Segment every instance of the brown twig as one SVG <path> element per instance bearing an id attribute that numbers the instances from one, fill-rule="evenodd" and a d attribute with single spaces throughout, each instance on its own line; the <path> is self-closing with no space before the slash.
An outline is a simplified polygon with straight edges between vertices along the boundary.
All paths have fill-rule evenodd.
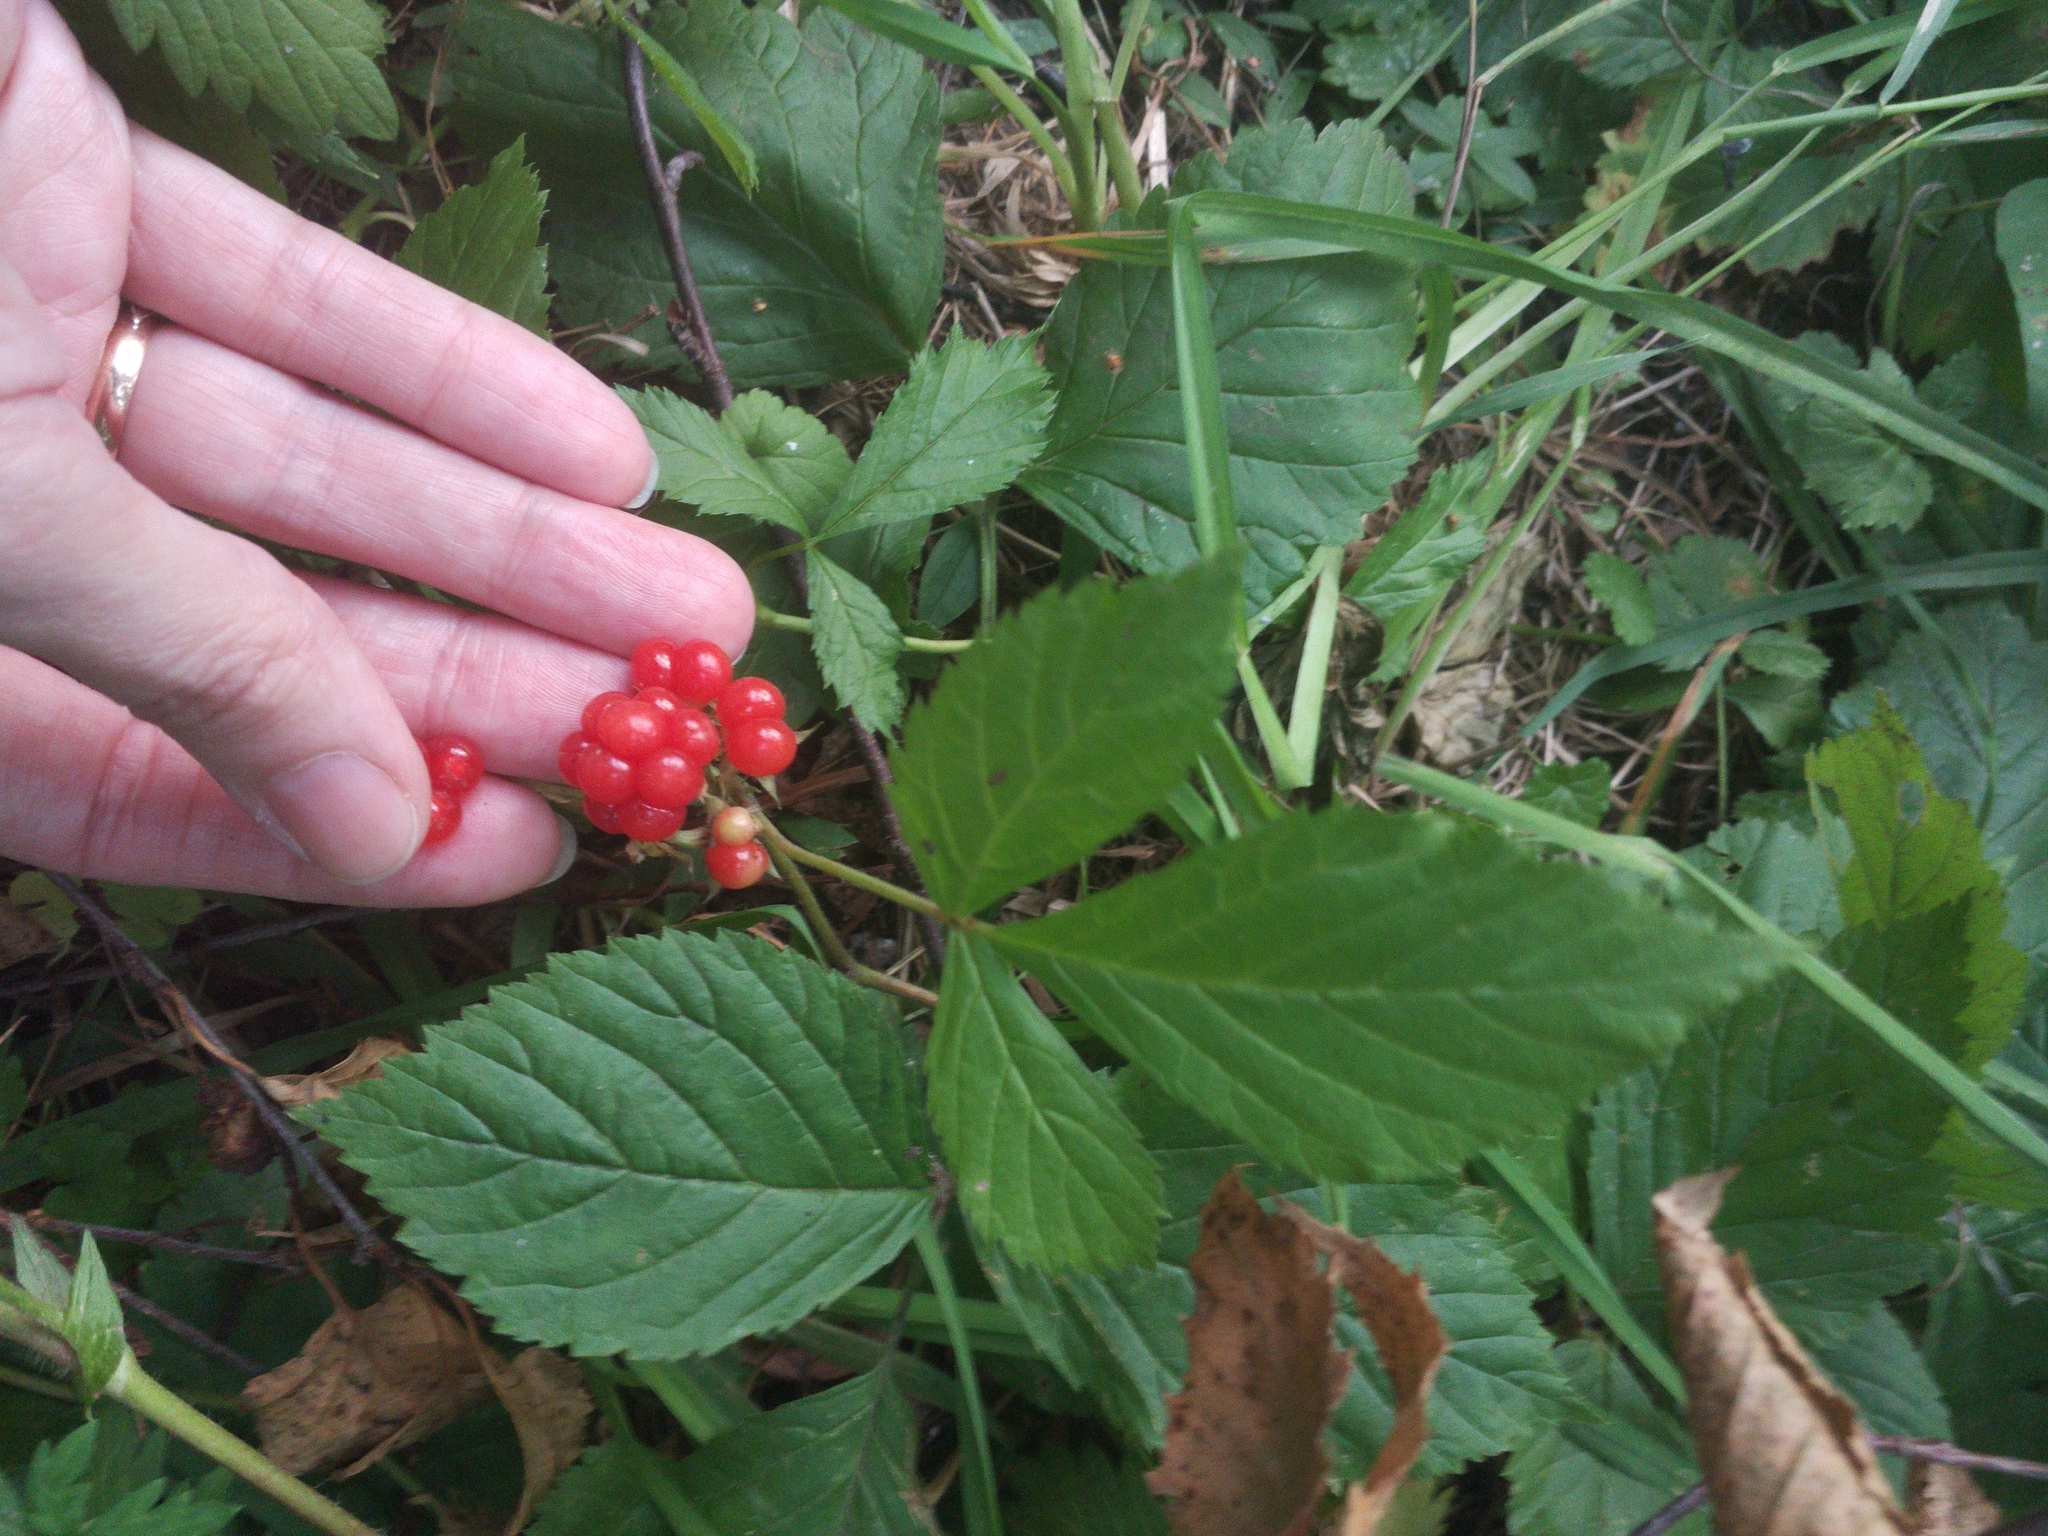
<path id="1" fill-rule="evenodd" d="M 1745 631 L 1727 637 L 1715 646 L 1695 672 L 1663 732 L 1620 828 L 1621 835 L 1633 835 L 1641 832 L 1679 741 L 1697 715 L 1700 697 L 1710 677 L 1718 675 L 1721 661 L 1748 637 Z"/>
<path id="2" fill-rule="evenodd" d="M 694 278 L 681 226 L 677 192 L 681 175 L 702 160 L 690 150 L 663 164 L 648 107 L 644 56 L 633 37 L 620 32 L 623 79 L 630 123 L 678 296 L 666 311 L 666 322 L 674 340 L 696 364 L 713 401 L 714 414 L 722 414 L 733 402 L 734 392 L 714 338 Z"/>
<path id="3" fill-rule="evenodd" d="M 1662 1536 L 1689 1515 L 1705 1505 L 1708 1497 L 1706 1485 L 1702 1482 L 1688 1490 L 1635 1528 L 1629 1536 Z"/>
<path id="4" fill-rule="evenodd" d="M 877 793 L 891 847 L 899 861 L 898 875 L 907 888 L 920 895 L 927 895 L 893 804 L 893 773 L 875 735 L 859 722 L 854 720 L 853 727 Z M 926 942 L 928 956 L 935 972 L 942 967 L 946 949 L 945 929 L 937 919 L 927 914 L 918 914 L 918 921 Z"/>
<path id="5" fill-rule="evenodd" d="M 1468 81 L 1459 140 L 1442 210 L 1441 227 L 1448 229 L 1453 224 L 1457 199 L 1468 164 L 1484 82 L 1480 76 L 1477 65 L 1478 53 L 1479 0 L 1468 0 Z"/>
<path id="6" fill-rule="evenodd" d="M 264 1367 L 216 1338 L 137 1293 L 121 1282 L 112 1282 L 115 1293 L 126 1309 L 142 1315 L 190 1346 L 219 1360 L 247 1378 L 264 1374 Z"/>
<path id="7" fill-rule="evenodd" d="M 205 941 L 167 955 L 161 964 L 178 965 L 198 956 L 283 936 L 339 920 L 375 915 L 379 909 L 358 907 L 332 907 Z M 93 981 L 112 979 L 121 974 L 113 965 L 67 971 L 57 975 L 0 988 L 0 999 L 8 999 Z"/>
<path id="8" fill-rule="evenodd" d="M 194 1046 L 228 1069 L 229 1078 L 253 1107 L 257 1115 L 333 1205 L 356 1239 L 356 1262 L 363 1263 L 384 1250 L 383 1241 L 312 1152 L 294 1124 L 269 1095 L 251 1069 L 230 1051 L 194 1006 L 160 968 L 77 883 L 62 875 L 49 873 L 49 880 L 93 921 L 117 969 L 148 989 L 165 1013 Z"/>
<path id="9" fill-rule="evenodd" d="M 25 1220 L 34 1228 L 74 1235 L 90 1233 L 97 1241 L 127 1243 L 156 1250 L 298 1273 L 301 1264 L 292 1255 L 272 1249 L 241 1248 L 207 1244 L 165 1233 L 80 1222 L 48 1216 L 39 1211 L 26 1213 Z"/>

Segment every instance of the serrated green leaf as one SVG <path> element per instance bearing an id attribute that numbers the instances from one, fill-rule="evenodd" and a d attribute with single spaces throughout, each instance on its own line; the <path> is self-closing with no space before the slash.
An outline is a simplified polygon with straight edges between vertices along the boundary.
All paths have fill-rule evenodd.
<path id="1" fill-rule="evenodd" d="M 588 1536 L 599 1532 L 609 1536 L 671 1536 L 670 1529 L 648 1495 L 620 1441 L 614 1440 L 591 1447 L 560 1477 L 538 1509 L 530 1536 Z"/>
<path id="2" fill-rule="evenodd" d="M 1832 664 L 1826 653 L 1810 642 L 1779 629 L 1767 629 L 1751 633 L 1740 645 L 1738 655 L 1746 665 L 1766 675 L 1801 681 L 1817 681 L 1826 676 Z"/>
<path id="3" fill-rule="evenodd" d="M 1688 915 L 1667 911 L 1590 867 L 1541 860 L 1501 835 L 1436 815 L 1395 816 L 1349 811 L 1285 817 L 1051 916 L 990 931 L 996 949 L 1039 976 L 1117 1049 L 1182 1099 L 1277 1162 L 1323 1177 L 1376 1179 L 1431 1174 L 1510 1133 L 1559 1121 L 1604 1081 L 1667 1052 L 1699 1015 L 1725 1005 L 1769 967 L 1746 945 Z"/>
<path id="4" fill-rule="evenodd" d="M 547 252 L 539 237 L 547 200 L 533 171 L 525 164 L 523 137 L 494 157 L 482 182 L 456 189 L 441 206 L 421 219 L 394 258 L 397 264 L 543 336 L 548 335 Z"/>
<path id="5" fill-rule="evenodd" d="M 1815 933 L 1831 938 L 1841 931 L 1842 921 L 1833 870 L 1819 834 L 1809 825 L 1758 817 L 1748 817 L 1715 830 L 1703 846 L 1702 867 L 1712 867 L 1728 880 L 1735 894 L 1785 931 L 1796 934 Z"/>
<path id="6" fill-rule="evenodd" d="M 43 1244 L 18 1214 L 9 1214 L 15 1278 L 19 1285 L 37 1299 L 61 1311 L 67 1307 L 72 1289 L 72 1275 Z"/>
<path id="7" fill-rule="evenodd" d="M 663 389 L 618 391 L 645 429 L 658 460 L 660 493 L 711 515 L 747 517 L 777 524 L 807 536 L 850 475 L 852 466 L 843 446 L 817 418 L 761 390 L 741 394 L 722 417 L 715 417 L 694 403 Z"/>
<path id="8" fill-rule="evenodd" d="M 1525 803 L 1564 817 L 1583 826 L 1598 828 L 1607 815 L 1613 771 L 1605 761 L 1592 757 L 1575 765 L 1556 763 L 1539 766 L 1525 784 L 1519 798 Z"/>
<path id="9" fill-rule="evenodd" d="M 1856 1404 L 1872 1434 L 1947 1441 L 1952 1433 L 1951 1420 L 1938 1388 L 1911 1337 L 1882 1302 L 1872 1301 L 1858 1314 L 1830 1317 L 1817 1327 L 1793 1310 L 1787 1321 L 1798 1333 L 1821 1370 Z"/>
<path id="10" fill-rule="evenodd" d="M 887 1381 L 864 1375 L 743 1422 L 681 1461 L 662 1464 L 681 1492 L 716 1536 L 929 1536 L 934 1529 L 908 1461 L 916 1423 L 901 1394 Z"/>
<path id="11" fill-rule="evenodd" d="M 1587 1410 L 1584 1417 L 1548 1425 L 1509 1459 L 1505 1471 L 1510 1485 L 1509 1528 L 1518 1536 L 1626 1536 L 1699 1480 L 1685 1427 L 1653 1404 L 1623 1360 L 1596 1337 L 1584 1337 L 1559 1344 L 1553 1356 Z M 1678 1536 L 1706 1536 L 1708 1516 L 1700 1511 L 1670 1529 Z"/>
<path id="12" fill-rule="evenodd" d="M 1210 563 L 1176 576 L 1137 581 L 1120 590 L 1098 580 L 1042 594 L 1003 621 L 946 673 L 932 697 L 909 715 L 894 763 L 897 809 L 913 856 L 934 899 L 951 911 L 966 913 L 1071 863 L 1160 804 L 1194 764 L 1232 674 L 1231 616 L 1240 601 L 1235 570 Z"/>
<path id="13" fill-rule="evenodd" d="M 211 1536 L 234 1520 L 239 1507 L 215 1498 L 214 1478 L 195 1486 L 175 1484 L 163 1474 L 168 1438 L 159 1432 L 138 1437 L 118 1409 L 100 1415 L 57 1441 L 39 1446 L 27 1467 L 20 1497 L 0 1475 L 0 1530 L 11 1536 Z"/>
<path id="14" fill-rule="evenodd" d="M 713 1351 L 746 1334 L 786 1325 L 854 1285 L 904 1246 L 928 1205 L 911 1068 L 893 1004 L 795 955 L 731 933 L 712 939 L 674 932 L 551 957 L 545 974 L 497 991 L 455 1023 L 427 1031 L 425 1051 L 386 1063 L 384 1075 L 306 1111 L 387 1206 L 408 1219 L 401 1236 L 432 1263 L 466 1278 L 465 1293 L 508 1334 L 590 1353 L 626 1352 L 657 1360 Z"/>
<path id="15" fill-rule="evenodd" d="M 1907 529 L 1916 524 L 1932 499 L 1934 487 L 1928 468 L 1898 440 L 1843 405 L 1817 397 L 1780 379 L 1764 378 L 1758 394 L 1775 433 L 1803 473 L 1807 486 L 1816 492 L 1845 527 Z M 1887 352 L 1874 351 L 1861 373 L 1876 388 L 1909 402 L 1914 398 L 1912 387 Z M 1847 370 L 1856 371 L 1856 354 L 1837 338 L 1826 333 L 1806 333 L 1797 344 Z"/>
<path id="16" fill-rule="evenodd" d="M 1399 264 L 1349 256 L 1211 270 L 1207 276 L 1239 523 L 1247 550 L 1246 589 L 1260 603 L 1298 573 L 1307 549 L 1356 539 L 1362 515 L 1380 503 L 1411 462 L 1419 402 L 1405 363 L 1416 323 L 1412 278 Z M 1084 535 L 1141 571 L 1170 571 L 1195 560 L 1194 510 L 1173 341 L 1171 282 L 1165 269 L 1088 262 L 1067 287 L 1044 334 L 1045 357 L 1059 394 L 1044 457 L 1023 479 L 1025 487 Z M 1304 122 L 1238 134 L 1227 166 L 1201 156 L 1176 176 L 1175 193 L 1211 186 L 1245 188 L 1389 214 L 1409 211 L 1405 172 L 1379 135 L 1358 123 L 1336 125 L 1318 138 Z"/>
<path id="17" fill-rule="evenodd" d="M 2039 178 L 2010 189 L 1999 204 L 1996 219 L 1996 247 L 2012 292 L 2019 319 L 2020 343 L 2026 369 L 2029 415 L 2037 428 L 2048 430 L 2048 178 Z"/>
<path id="18" fill-rule="evenodd" d="M 802 386 L 901 371 L 925 339 L 940 282 L 944 235 L 936 172 L 938 87 L 916 55 L 820 8 L 797 26 L 773 9 L 731 0 L 658 5 L 643 21 L 648 32 L 694 71 L 711 104 L 753 147 L 761 182 L 751 199 L 731 177 L 717 147 L 682 103 L 664 91 L 649 103 L 663 156 L 694 148 L 708 161 L 683 179 L 680 212 L 697 284 L 736 388 Z M 658 316 L 675 291 L 626 119 L 615 42 L 495 0 L 473 0 L 458 16 L 442 74 L 452 116 L 468 144 L 495 150 L 523 132 L 550 196 L 551 263 L 564 322 L 627 330 L 649 346 L 654 367 L 690 367 Z"/>
<path id="19" fill-rule="evenodd" d="M 902 635 L 890 611 L 874 591 L 815 548 L 805 557 L 813 622 L 812 644 L 822 675 L 842 703 L 867 729 L 883 733 L 893 728 L 904 708 L 905 691 L 895 665 L 902 648 Z"/>
<path id="20" fill-rule="evenodd" d="M 1008 1495 L 1003 1506 L 1006 1531 L 1013 1536 L 1092 1536 L 1111 1531 L 1117 1536 L 1170 1536 L 1163 1507 L 1146 1485 L 1142 1463 L 1131 1454 L 1114 1463 L 1100 1446 L 1088 1442 L 1072 1449 L 1056 1439 L 1038 1447 L 1030 1457 L 1011 1457 L 1002 1462 L 1002 1480 Z"/>
<path id="21" fill-rule="evenodd" d="M 946 529 L 933 547 L 920 575 L 917 596 L 917 617 L 921 621 L 942 629 L 956 620 L 978 601 L 980 574 L 980 544 L 975 520 L 963 516 Z"/>
<path id="22" fill-rule="evenodd" d="M 1944 608 L 1940 621 L 1953 653 L 1940 640 L 1917 634 L 1903 637 L 1890 658 L 1833 707 L 1838 720 L 1860 723 L 1871 715 L 1877 693 L 1888 698 L 1911 730 L 1937 791 L 1964 802 L 1981 833 L 1984 856 L 2002 873 L 2009 919 L 2005 937 L 2039 961 L 2048 961 L 2048 644 L 2031 639 L 2022 623 L 2001 603 L 1981 601 Z"/>
<path id="23" fill-rule="evenodd" d="M 930 1111 L 958 1187 L 960 1204 L 979 1233 L 1025 1262 L 1047 1271 L 1110 1269 L 1151 1262 L 1157 1248 L 1160 1184 L 1135 1129 L 986 942 L 959 932 L 949 940 L 939 1004 L 926 1059 Z"/>
<path id="24" fill-rule="evenodd" d="M 1387 681 L 1405 672 L 1416 632 L 1485 547 L 1489 518 L 1470 504 L 1489 478 L 1492 463 L 1486 455 L 1475 455 L 1437 468 L 1415 506 L 1404 512 L 1379 540 L 1345 587 L 1345 594 L 1377 615 L 1383 626 L 1381 653 L 1370 680 Z"/>
<path id="25" fill-rule="evenodd" d="M 1655 610 L 1649 589 L 1635 568 L 1620 557 L 1597 550 L 1587 556 L 1581 568 L 1586 587 L 1595 600 L 1610 613 L 1616 635 L 1628 645 L 1646 644 L 1655 638 L 1657 628 Z"/>
<path id="26" fill-rule="evenodd" d="M 81 1389 L 87 1398 L 95 1397 L 106 1387 L 127 1354 L 121 1307 L 91 1232 L 84 1235 L 66 1300 L 62 1332 L 77 1358 Z"/>
<path id="27" fill-rule="evenodd" d="M 1681 630 L 1707 616 L 1764 597 L 1773 590 L 1762 561 L 1741 541 L 1725 536 L 1689 535 L 1652 560 L 1646 584 L 1652 601 L 1656 628 L 1660 633 Z M 1663 661 L 1666 671 L 1691 671 L 1712 648 L 1712 642 L 1704 642 L 1688 652 Z"/>
<path id="28" fill-rule="evenodd" d="M 833 505 L 820 517 L 819 532 L 827 536 L 934 514 L 1006 487 L 1039 454 L 1052 405 L 1030 336 L 1013 337 L 989 346 L 956 331 L 943 347 L 917 356 L 905 381 L 876 422 L 873 433 Z"/>
<path id="29" fill-rule="evenodd" d="M 376 62 L 387 44 L 380 11 L 360 0 L 107 0 L 127 44 L 137 53 L 156 42 L 180 85 L 193 97 L 211 89 L 239 113 L 255 99 L 294 127 L 319 133 L 339 125 L 345 133 L 383 140 L 396 136 L 400 125 L 396 106 Z"/>
<path id="30" fill-rule="evenodd" d="M 2038 1387 L 2048 1376 L 2048 1295 L 2015 1286 L 1987 1256 L 1970 1245 L 1958 1255 L 1953 1275 L 1931 1293 L 1922 1347 L 1949 1408 L 1957 1441 L 1988 1454 L 2036 1458 L 2048 1440 L 2048 1397 Z M 1978 1473 L 1988 1490 L 2014 1510 L 2034 1507 L 2040 1500 L 2040 1486 Z"/>

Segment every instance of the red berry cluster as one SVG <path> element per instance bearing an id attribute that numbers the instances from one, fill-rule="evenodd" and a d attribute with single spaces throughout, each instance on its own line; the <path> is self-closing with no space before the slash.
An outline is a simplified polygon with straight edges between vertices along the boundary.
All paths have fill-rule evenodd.
<path id="1" fill-rule="evenodd" d="M 480 781 L 485 771 L 482 751 L 472 740 L 457 734 L 443 734 L 423 739 L 421 746 L 432 788 L 429 823 L 421 845 L 430 847 L 449 840 L 459 828 L 462 817 L 461 801 Z"/>
<path id="2" fill-rule="evenodd" d="M 644 841 L 663 841 L 681 829 L 689 805 L 705 792 L 705 769 L 723 752 L 733 769 L 748 776 L 769 777 L 788 767 L 796 754 L 796 735 L 783 719 L 784 697 L 773 683 L 758 677 L 734 678 L 729 657 L 712 642 L 650 639 L 634 650 L 631 665 L 632 692 L 606 692 L 591 700 L 583 712 L 580 729 L 563 740 L 557 760 L 562 778 L 585 794 L 584 812 L 596 827 Z M 743 838 L 714 843 L 706 858 L 714 880 L 733 889 L 754 883 L 768 867 L 766 853 L 754 839 L 751 817 Z M 729 847 L 740 853 L 739 860 L 715 856 Z"/>

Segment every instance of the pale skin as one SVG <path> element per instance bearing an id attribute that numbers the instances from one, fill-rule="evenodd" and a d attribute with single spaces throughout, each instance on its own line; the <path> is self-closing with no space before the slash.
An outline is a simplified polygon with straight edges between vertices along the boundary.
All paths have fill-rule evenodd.
<path id="1" fill-rule="evenodd" d="M 378 905 L 460 905 L 511 896 L 560 872 L 574 841 L 540 796 L 493 776 L 471 794 L 456 838 L 419 851 L 430 789 L 415 737 L 455 730 L 476 739 L 494 776 L 553 779 L 556 745 L 594 693 L 626 683 L 625 655 L 645 637 L 709 638 L 736 655 L 749 637 L 754 605 L 743 573 L 714 546 L 619 510 L 652 486 L 653 457 L 635 419 L 613 393 L 557 348 L 319 227 L 125 119 L 47 0 L 0 0 L 0 856 L 88 877 Z M 116 463 L 82 412 L 123 297 L 167 318 L 149 346 Z M 253 536 L 420 580 L 502 617 L 291 571 L 256 544 L 188 513 Z"/>

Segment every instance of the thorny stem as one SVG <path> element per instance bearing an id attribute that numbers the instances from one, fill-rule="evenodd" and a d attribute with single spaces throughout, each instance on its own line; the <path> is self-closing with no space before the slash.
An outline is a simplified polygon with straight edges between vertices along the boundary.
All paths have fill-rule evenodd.
<path id="1" fill-rule="evenodd" d="M 928 898 L 830 858 L 803 848 L 789 839 L 764 818 L 756 818 L 760 823 L 760 834 L 772 853 L 825 872 L 842 881 L 938 921 L 944 918 L 942 910 Z M 943 944 L 943 928 L 939 940 Z"/>
<path id="2" fill-rule="evenodd" d="M 893 803 L 893 774 L 886 757 L 873 733 L 856 720 L 852 722 L 861 750 L 877 792 L 892 850 L 897 854 L 900 867 L 916 889 L 907 893 L 916 900 L 901 903 L 920 913 L 920 927 L 925 938 L 930 962 L 935 972 L 944 965 L 945 935 L 938 907 L 923 897 L 917 869 Z"/>
<path id="3" fill-rule="evenodd" d="M 676 187 L 658 149 L 648 107 L 644 57 L 633 37 L 620 32 L 622 70 L 629 117 L 666 254 L 678 294 L 678 302 L 670 306 L 666 318 L 671 335 L 696 365 L 713 400 L 714 414 L 721 414 L 732 405 L 734 393 L 696 286 L 682 232 Z"/>
<path id="4" fill-rule="evenodd" d="M 47 873 L 52 883 L 93 921 L 117 967 L 146 987 L 176 1026 L 204 1052 L 228 1069 L 228 1076 L 266 1126 L 332 1204 L 356 1240 L 355 1262 L 363 1263 L 386 1250 L 383 1241 L 339 1187 L 334 1178 L 306 1144 L 295 1125 L 269 1095 L 252 1070 L 228 1049 L 205 1019 L 161 969 L 77 883 L 60 874 Z"/>
<path id="5" fill-rule="evenodd" d="M 859 983 L 903 997 L 926 1007 L 937 1007 L 937 994 L 855 961 L 844 946 L 808 882 L 785 849 L 793 845 L 755 808 L 760 834 L 779 872 L 794 890 L 806 918 L 832 962 Z"/>

